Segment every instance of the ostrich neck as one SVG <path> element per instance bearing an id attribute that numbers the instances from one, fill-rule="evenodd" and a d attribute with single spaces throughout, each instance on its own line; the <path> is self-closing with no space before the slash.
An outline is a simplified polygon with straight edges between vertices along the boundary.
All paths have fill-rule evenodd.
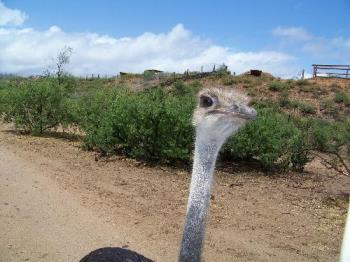
<path id="1" fill-rule="evenodd" d="M 207 139 L 197 136 L 196 138 L 194 160 L 190 190 L 188 202 L 186 218 L 180 254 L 179 261 L 182 262 L 190 262 L 200 261 L 204 239 L 206 219 L 210 202 L 211 190 L 214 169 L 217 156 L 222 143 L 215 141 L 207 141 Z"/>

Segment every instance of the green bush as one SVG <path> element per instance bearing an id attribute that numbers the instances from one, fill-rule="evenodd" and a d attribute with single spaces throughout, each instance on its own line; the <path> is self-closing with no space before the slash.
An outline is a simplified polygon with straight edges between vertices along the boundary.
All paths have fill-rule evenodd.
<path id="1" fill-rule="evenodd" d="M 112 152 L 115 148 L 117 141 L 112 133 L 112 120 L 111 115 L 113 102 L 116 98 L 116 91 L 110 90 L 105 90 L 93 89 L 83 95 L 78 103 L 77 111 L 76 115 L 78 115 L 77 123 L 85 133 L 84 140 L 84 147 L 87 149 L 93 149 L 95 148 L 101 152 L 106 153 Z"/>
<path id="2" fill-rule="evenodd" d="M 239 83 L 239 81 L 238 77 L 233 76 L 229 75 L 225 76 L 222 81 L 223 85 L 228 86 Z"/>
<path id="3" fill-rule="evenodd" d="M 331 122 L 326 120 L 318 119 L 309 119 L 310 133 L 310 144 L 314 150 L 326 153 L 336 153 L 340 151 L 341 147 L 346 146 L 349 154 L 350 150 L 350 118 L 349 118 L 342 122 Z"/>
<path id="4" fill-rule="evenodd" d="M 60 124 L 66 123 L 68 112 L 65 107 L 66 99 L 68 98 L 70 85 L 66 86 L 58 85 L 57 79 L 48 78 L 48 79 L 29 80 L 21 82 L 17 85 L 13 85 L 9 87 L 6 93 L 3 97 L 4 102 L 3 115 L 5 121 L 15 123 L 16 127 L 24 131 L 33 133 L 34 134 L 42 134 L 45 130 L 56 127 Z"/>
<path id="5" fill-rule="evenodd" d="M 314 114 L 316 113 L 316 109 L 313 107 L 304 103 L 300 102 L 298 102 L 298 107 L 301 112 L 305 114 Z"/>
<path id="6" fill-rule="evenodd" d="M 5 89 L 0 89 L 0 121 L 2 118 L 3 113 L 5 113 L 7 107 L 6 102 L 7 90 Z"/>
<path id="7" fill-rule="evenodd" d="M 349 93 L 342 91 L 337 91 L 335 95 L 334 101 L 337 103 L 344 103 L 346 106 L 350 106 L 350 93 Z"/>
<path id="8" fill-rule="evenodd" d="M 271 169 L 274 167 L 286 168 L 291 167 L 302 169 L 308 160 L 307 156 L 308 152 L 306 143 L 301 132 L 292 121 L 289 121 L 287 116 L 279 112 L 275 109 L 266 107 L 264 104 L 264 108 L 260 108 L 257 119 L 249 124 L 235 136 L 229 140 L 223 151 L 224 158 L 230 160 L 234 159 L 251 160 L 253 159 L 258 160 L 264 169 Z"/>
<path id="9" fill-rule="evenodd" d="M 274 91 L 282 91 L 290 88 L 289 84 L 285 82 L 277 81 L 272 81 L 274 82 L 270 82 L 268 85 L 269 90 Z"/>
<path id="10" fill-rule="evenodd" d="M 156 88 L 141 92 L 132 92 L 124 90 L 115 91 L 112 95 L 105 96 L 104 94 L 94 99 L 93 105 L 88 105 L 84 107 L 88 110 L 84 114 L 87 119 L 84 129 L 86 133 L 85 145 L 89 148 L 95 148 L 103 153 L 110 153 L 114 151 L 121 151 L 129 156 L 141 158 L 166 161 L 176 159 L 188 161 L 191 155 L 193 142 L 193 128 L 191 122 L 191 117 L 193 109 L 195 105 L 195 100 L 193 96 L 180 96 L 172 95 L 159 88 Z"/>
<path id="11" fill-rule="evenodd" d="M 216 68 L 215 72 L 213 72 L 212 76 L 213 76 L 217 78 L 222 78 L 227 76 L 232 74 L 231 73 L 228 69 L 228 67 L 224 64 L 223 64 L 221 65 L 220 66 Z"/>
<path id="12" fill-rule="evenodd" d="M 177 80 L 174 84 L 173 90 L 173 94 L 176 96 L 192 95 L 192 96 L 196 94 L 199 90 L 201 86 L 201 84 L 199 81 L 195 81 L 189 84 L 185 84 L 185 82 L 181 80 Z"/>
<path id="13" fill-rule="evenodd" d="M 156 73 L 152 71 L 147 70 L 143 72 L 143 76 L 144 80 L 149 81 L 155 79 Z"/>
<path id="14" fill-rule="evenodd" d="M 289 109 L 297 108 L 304 114 L 315 114 L 317 109 L 300 101 L 292 100 L 291 101 L 288 97 L 288 93 L 285 89 L 284 91 L 282 91 L 279 99 L 279 103 L 280 107 L 286 108 Z"/>
<path id="15" fill-rule="evenodd" d="M 325 111 L 324 112 L 324 113 L 330 115 L 334 118 L 338 118 L 339 114 L 339 110 L 336 105 L 334 101 L 331 99 L 325 99 L 320 102 L 320 109 Z"/>
<path id="16" fill-rule="evenodd" d="M 180 80 L 177 80 L 174 84 L 174 89 L 173 93 L 176 95 L 183 95 L 187 94 L 190 90 L 189 90 L 187 85 L 185 85 L 184 81 Z"/>
<path id="17" fill-rule="evenodd" d="M 288 108 L 290 104 L 289 95 L 289 94 L 287 90 L 283 90 L 280 95 L 279 101 L 280 107 L 284 107 Z"/>
<path id="18" fill-rule="evenodd" d="M 143 91 L 135 92 L 115 86 L 102 84 L 101 80 L 94 82 L 80 81 L 78 89 L 74 79 L 66 77 L 60 86 L 55 78 L 32 80 L 17 79 L 0 85 L 0 111 L 6 121 L 14 122 L 18 128 L 37 134 L 57 125 L 65 125 L 74 124 L 79 126 L 84 133 L 84 144 L 85 148 L 99 151 L 103 154 L 122 153 L 132 157 L 141 158 L 148 160 L 158 160 L 164 162 L 178 160 L 188 162 L 192 156 L 194 133 L 194 129 L 191 123 L 191 116 L 196 103 L 195 95 L 202 85 L 197 80 L 189 84 L 179 81 L 175 83 L 172 89 L 153 88 Z M 279 107 L 292 108 L 297 108 L 306 114 L 315 112 L 299 101 L 289 100 L 287 89 L 282 87 L 280 95 L 280 104 L 268 100 L 255 102 L 254 106 L 258 111 L 258 117 L 244 128 L 235 136 L 230 139 L 223 149 L 222 157 L 227 160 L 257 160 L 266 171 L 277 167 L 286 169 L 291 168 L 301 170 L 310 159 L 310 150 L 316 150 L 327 153 L 333 153 L 338 152 L 345 147 L 350 151 L 350 118 L 337 122 L 331 122 L 309 118 L 294 118 L 281 112 Z M 338 98 L 339 103 L 345 101 Z"/>
<path id="19" fill-rule="evenodd" d="M 85 146 L 90 149 L 96 149 L 104 154 L 112 153 L 118 151 L 130 156 L 144 159 L 168 161 L 175 160 L 189 161 L 192 155 L 194 132 L 191 122 L 191 117 L 195 104 L 195 96 L 180 96 L 172 94 L 158 88 L 136 93 L 125 90 L 120 90 L 107 94 L 103 92 L 92 94 L 83 99 L 85 106 L 83 106 L 85 113 L 80 114 L 85 118 L 83 129 L 86 133 Z M 235 159 L 248 160 L 257 159 L 266 170 L 274 167 L 293 168 L 302 169 L 308 160 L 307 153 L 307 148 L 301 132 L 287 116 L 278 112 L 277 106 L 267 102 L 258 104 L 259 110 L 259 118 L 240 131 L 238 135 L 229 140 L 223 151 L 223 157 L 229 160 Z"/>
<path id="20" fill-rule="evenodd" d="M 311 84 L 308 80 L 302 79 L 298 80 L 296 80 L 295 83 L 297 86 L 301 86 L 310 85 Z"/>

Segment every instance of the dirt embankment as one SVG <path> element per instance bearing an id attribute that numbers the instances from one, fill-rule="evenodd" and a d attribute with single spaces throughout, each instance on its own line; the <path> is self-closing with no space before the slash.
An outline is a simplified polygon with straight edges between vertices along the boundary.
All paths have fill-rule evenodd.
<path id="1" fill-rule="evenodd" d="M 94 153 L 82 151 L 78 141 L 48 137 L 42 138 L 18 135 L 10 131 L 8 127 L 0 126 L 0 261 L 75 261 L 93 249 L 104 246 L 125 246 L 158 261 L 176 261 L 186 207 L 190 174 L 186 171 L 178 169 L 148 166 L 140 162 L 119 157 L 95 161 Z M 240 171 L 234 164 L 230 170 L 216 172 L 216 177 L 205 246 L 204 261 L 337 261 L 340 247 L 347 206 L 346 196 L 350 190 L 350 179 L 332 174 L 315 163 L 311 163 L 304 174 L 295 174 L 268 176 L 255 171 Z"/>

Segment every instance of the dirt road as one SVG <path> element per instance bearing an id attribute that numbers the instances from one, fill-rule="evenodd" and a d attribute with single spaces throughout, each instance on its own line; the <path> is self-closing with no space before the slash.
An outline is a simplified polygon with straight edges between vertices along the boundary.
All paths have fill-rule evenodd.
<path id="1" fill-rule="evenodd" d="M 81 151 L 80 141 L 49 137 L 42 138 L 18 135 L 10 130 L 8 126 L 0 126 L 0 261 L 76 261 L 91 250 L 104 246 L 125 246 L 158 261 L 176 261 L 188 191 L 189 175 L 187 171 L 171 168 L 147 166 L 140 162 L 119 157 L 95 161 L 94 153 Z M 346 211 L 346 195 L 350 190 L 350 179 L 333 175 L 313 165 L 307 173 L 272 177 L 253 171 L 240 171 L 234 166 L 230 169 L 217 172 L 204 253 L 205 261 L 337 261 Z"/>
<path id="2" fill-rule="evenodd" d="M 117 232 L 95 214 L 81 205 L 75 196 L 61 189 L 50 179 L 43 174 L 45 170 L 36 168 L 32 163 L 17 157 L 15 153 L 1 145 L 0 150 L 0 227 L 1 231 L 0 244 L 0 261 L 76 261 L 90 250 L 101 246 L 122 245 L 126 243 L 125 237 Z"/>

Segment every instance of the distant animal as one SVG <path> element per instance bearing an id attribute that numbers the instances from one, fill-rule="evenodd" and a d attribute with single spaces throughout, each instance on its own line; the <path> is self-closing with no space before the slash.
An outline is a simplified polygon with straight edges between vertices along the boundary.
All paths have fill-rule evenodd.
<path id="1" fill-rule="evenodd" d="M 201 91 L 198 96 L 198 103 L 193 115 L 193 122 L 196 132 L 193 169 L 185 223 L 179 258 L 179 262 L 196 262 L 201 260 L 201 257 L 205 233 L 206 219 L 209 208 L 213 176 L 216 160 L 220 149 L 229 136 L 235 133 L 249 121 L 255 118 L 257 114 L 255 110 L 248 106 L 248 98 L 243 94 L 233 89 L 226 89 L 218 87 L 213 87 Z M 125 249 L 119 248 L 106 247 L 93 251 L 80 260 L 80 262 L 149 262 L 153 260 L 151 260 L 133 251 Z"/>

